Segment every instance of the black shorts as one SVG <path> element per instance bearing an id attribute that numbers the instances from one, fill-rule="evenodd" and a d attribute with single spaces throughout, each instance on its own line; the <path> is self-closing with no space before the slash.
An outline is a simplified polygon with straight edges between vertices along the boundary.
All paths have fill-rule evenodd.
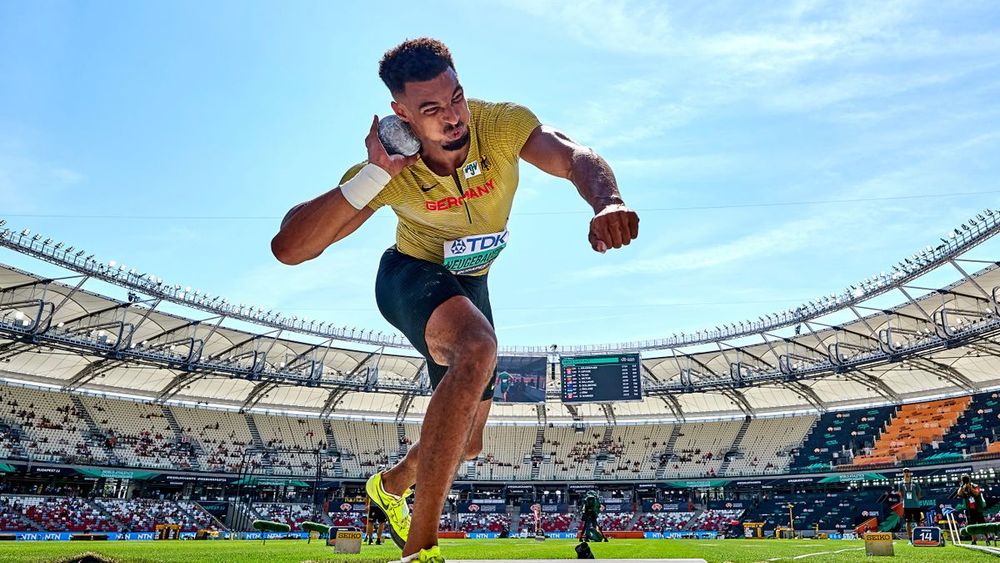
<path id="1" fill-rule="evenodd" d="M 387 321 L 403 333 L 416 350 L 427 360 L 428 373 L 432 389 L 437 387 L 448 368 L 435 363 L 432 359 L 426 342 L 425 333 L 427 322 L 435 309 L 450 298 L 460 295 L 468 298 L 493 326 L 493 321 L 486 276 L 454 275 L 442 265 L 415 258 L 400 252 L 393 246 L 386 250 L 381 260 L 375 284 L 376 301 L 380 311 Z M 493 399 L 496 369 L 482 395 L 482 400 Z"/>
<path id="2" fill-rule="evenodd" d="M 904 522 L 913 523 L 921 523 L 921 508 L 904 508 Z"/>
<path id="3" fill-rule="evenodd" d="M 387 523 L 387 517 L 381 509 L 375 510 L 370 510 L 368 514 L 368 518 L 373 524 L 378 523 Z"/>
<path id="4" fill-rule="evenodd" d="M 976 511 L 967 509 L 966 511 L 967 521 L 968 524 L 981 524 L 985 523 L 984 513 L 980 511 Z"/>

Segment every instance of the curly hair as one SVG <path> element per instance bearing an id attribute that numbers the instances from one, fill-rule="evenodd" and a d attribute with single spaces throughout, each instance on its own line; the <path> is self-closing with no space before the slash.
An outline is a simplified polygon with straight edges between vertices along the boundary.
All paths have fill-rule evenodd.
<path id="1" fill-rule="evenodd" d="M 379 63 L 379 75 L 392 94 L 398 94 L 404 92 L 406 82 L 419 81 L 424 81 L 432 79 L 449 68 L 456 69 L 449 49 L 440 40 L 424 37 L 415 39 L 409 39 L 386 52 Z"/>

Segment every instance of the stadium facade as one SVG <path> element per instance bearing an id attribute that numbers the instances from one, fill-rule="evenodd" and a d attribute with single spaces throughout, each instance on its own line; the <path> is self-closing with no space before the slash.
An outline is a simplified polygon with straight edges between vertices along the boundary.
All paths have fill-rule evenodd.
<path id="1" fill-rule="evenodd" d="M 545 530 L 556 535 L 575 532 L 575 504 L 586 489 L 599 488 L 605 498 L 604 528 L 643 534 L 745 534 L 744 522 L 762 522 L 766 533 L 788 526 L 799 532 L 841 534 L 867 528 L 898 529 L 897 501 L 890 491 L 908 466 L 923 486 L 928 516 L 962 504 L 952 496 L 958 475 L 967 473 L 991 488 L 1000 456 L 996 433 L 1000 423 L 998 355 L 1000 262 L 969 259 L 965 254 L 1000 231 L 1000 215 L 988 209 L 954 230 L 952 235 L 851 286 L 788 310 L 670 338 L 589 346 L 544 345 L 502 349 L 501 357 L 543 359 L 537 400 L 495 405 L 479 458 L 462 465 L 442 528 L 470 534 L 520 533 L 533 524 L 530 506 L 543 505 Z M 180 523 L 187 533 L 198 529 L 245 530 L 256 517 L 286 521 L 321 520 L 340 527 L 362 523 L 361 483 L 374 470 L 398 459 L 416 439 L 430 392 L 422 359 L 398 336 L 291 317 L 214 296 L 94 256 L 48 237 L 1 227 L 0 247 L 59 266 L 66 274 L 49 278 L 7 265 L 0 266 L 0 487 L 0 533 L 151 532 L 157 523 Z M 639 354 L 641 394 L 630 401 L 575 401 L 565 388 L 567 358 Z M 951 271 L 947 285 L 924 287 L 922 281 Z"/>

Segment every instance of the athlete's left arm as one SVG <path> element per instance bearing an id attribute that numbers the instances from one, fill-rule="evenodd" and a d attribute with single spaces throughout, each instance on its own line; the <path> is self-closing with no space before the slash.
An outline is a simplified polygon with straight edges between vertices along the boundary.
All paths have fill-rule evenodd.
<path id="1" fill-rule="evenodd" d="M 520 157 L 547 173 L 570 180 L 576 187 L 580 194 L 593 209 L 595 214 L 590 224 L 589 240 L 594 250 L 602 252 L 612 247 L 619 248 L 637 238 L 639 219 L 636 213 L 625 205 L 619 191 L 614 174 L 607 162 L 591 149 L 575 142 L 562 132 L 548 126 L 543 125 L 534 129 L 521 149 Z"/>

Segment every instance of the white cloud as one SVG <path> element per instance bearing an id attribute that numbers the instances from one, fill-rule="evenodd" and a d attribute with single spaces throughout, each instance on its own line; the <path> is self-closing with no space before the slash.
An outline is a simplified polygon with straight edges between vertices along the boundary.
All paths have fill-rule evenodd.
<path id="1" fill-rule="evenodd" d="M 740 159 L 733 155 L 711 154 L 690 154 L 673 156 L 646 158 L 614 158 L 611 164 L 617 173 L 627 173 L 634 177 L 654 176 L 662 178 L 667 177 L 674 181 L 680 178 L 730 173 L 740 163 Z"/>
<path id="2" fill-rule="evenodd" d="M 874 97 L 888 99 L 917 88 L 954 82 L 986 63 L 995 64 L 1000 36 L 988 33 L 950 33 L 939 30 L 934 4 L 908 1 L 870 3 L 800 2 L 791 5 L 758 3 L 749 11 L 745 3 L 722 3 L 707 7 L 634 1 L 560 3 L 511 0 L 512 6 L 549 21 L 585 47 L 632 59 L 628 68 L 642 69 L 621 84 L 594 93 L 593 100 L 574 110 L 574 132 L 602 147 L 635 144 L 696 120 L 714 107 L 753 104 L 784 112 L 808 112 L 849 101 Z M 604 68 L 613 84 L 613 69 Z M 917 61 L 919 70 L 907 66 Z"/>
<path id="3" fill-rule="evenodd" d="M 10 139 L 0 140 L 0 199 L 3 203 L 3 213 L 24 213 L 46 208 L 51 205 L 56 195 L 64 192 L 67 188 L 81 183 L 86 179 L 85 175 L 62 164 L 34 157 L 22 144 Z"/>
<path id="4" fill-rule="evenodd" d="M 664 49 L 664 41 L 674 32 L 669 17 L 661 4 L 600 0 L 586 0 L 575 2 L 539 2 L 532 0 L 511 0 L 507 3 L 534 16 L 547 18 L 556 22 L 578 41 L 590 45 L 596 45 L 615 51 L 642 53 L 658 53 Z"/>
<path id="5" fill-rule="evenodd" d="M 649 275 L 718 268 L 734 263 L 780 254 L 792 253 L 809 245 L 814 235 L 827 226 L 821 221 L 814 218 L 789 222 L 779 227 L 745 236 L 732 242 L 643 258 L 612 265 L 588 268 L 577 273 L 572 277 L 595 278 L 630 276 L 638 274 Z"/>
<path id="6" fill-rule="evenodd" d="M 862 248 L 871 243 L 871 237 L 902 236 L 908 245 L 900 249 L 899 258 L 928 241 L 933 241 L 938 233 L 927 231 L 926 224 L 940 224 L 941 214 L 950 209 L 947 199 L 918 206 L 907 206 L 902 201 L 873 201 L 881 198 L 902 197 L 918 194 L 947 193 L 953 167 L 963 167 L 975 150 L 995 151 L 1000 140 L 1000 131 L 971 134 L 963 139 L 927 148 L 926 154 L 901 167 L 872 174 L 822 197 L 829 200 L 871 199 L 869 203 L 809 205 L 795 208 L 795 218 L 722 244 L 703 245 L 672 252 L 668 249 L 676 247 L 677 235 L 670 233 L 650 241 L 642 241 L 643 255 L 639 258 L 613 264 L 587 268 L 568 274 L 564 279 L 584 279 L 622 277 L 641 275 L 658 276 L 687 271 L 711 272 L 735 265 L 752 265 L 755 260 L 763 260 L 782 255 L 801 255 L 805 249 L 820 249 L 832 244 L 845 248 Z"/>
<path id="7" fill-rule="evenodd" d="M 374 274 L 366 269 L 376 262 L 384 249 L 374 247 L 358 248 L 333 246 L 316 259 L 294 266 L 287 266 L 271 260 L 244 273 L 232 276 L 229 287 L 221 287 L 219 293 L 236 302 L 243 300 L 256 305 L 301 310 L 301 306 L 311 306 L 320 311 L 329 308 L 331 304 L 358 303 L 363 299 L 370 300 L 373 286 Z M 312 317 L 327 321 L 318 313 Z"/>

